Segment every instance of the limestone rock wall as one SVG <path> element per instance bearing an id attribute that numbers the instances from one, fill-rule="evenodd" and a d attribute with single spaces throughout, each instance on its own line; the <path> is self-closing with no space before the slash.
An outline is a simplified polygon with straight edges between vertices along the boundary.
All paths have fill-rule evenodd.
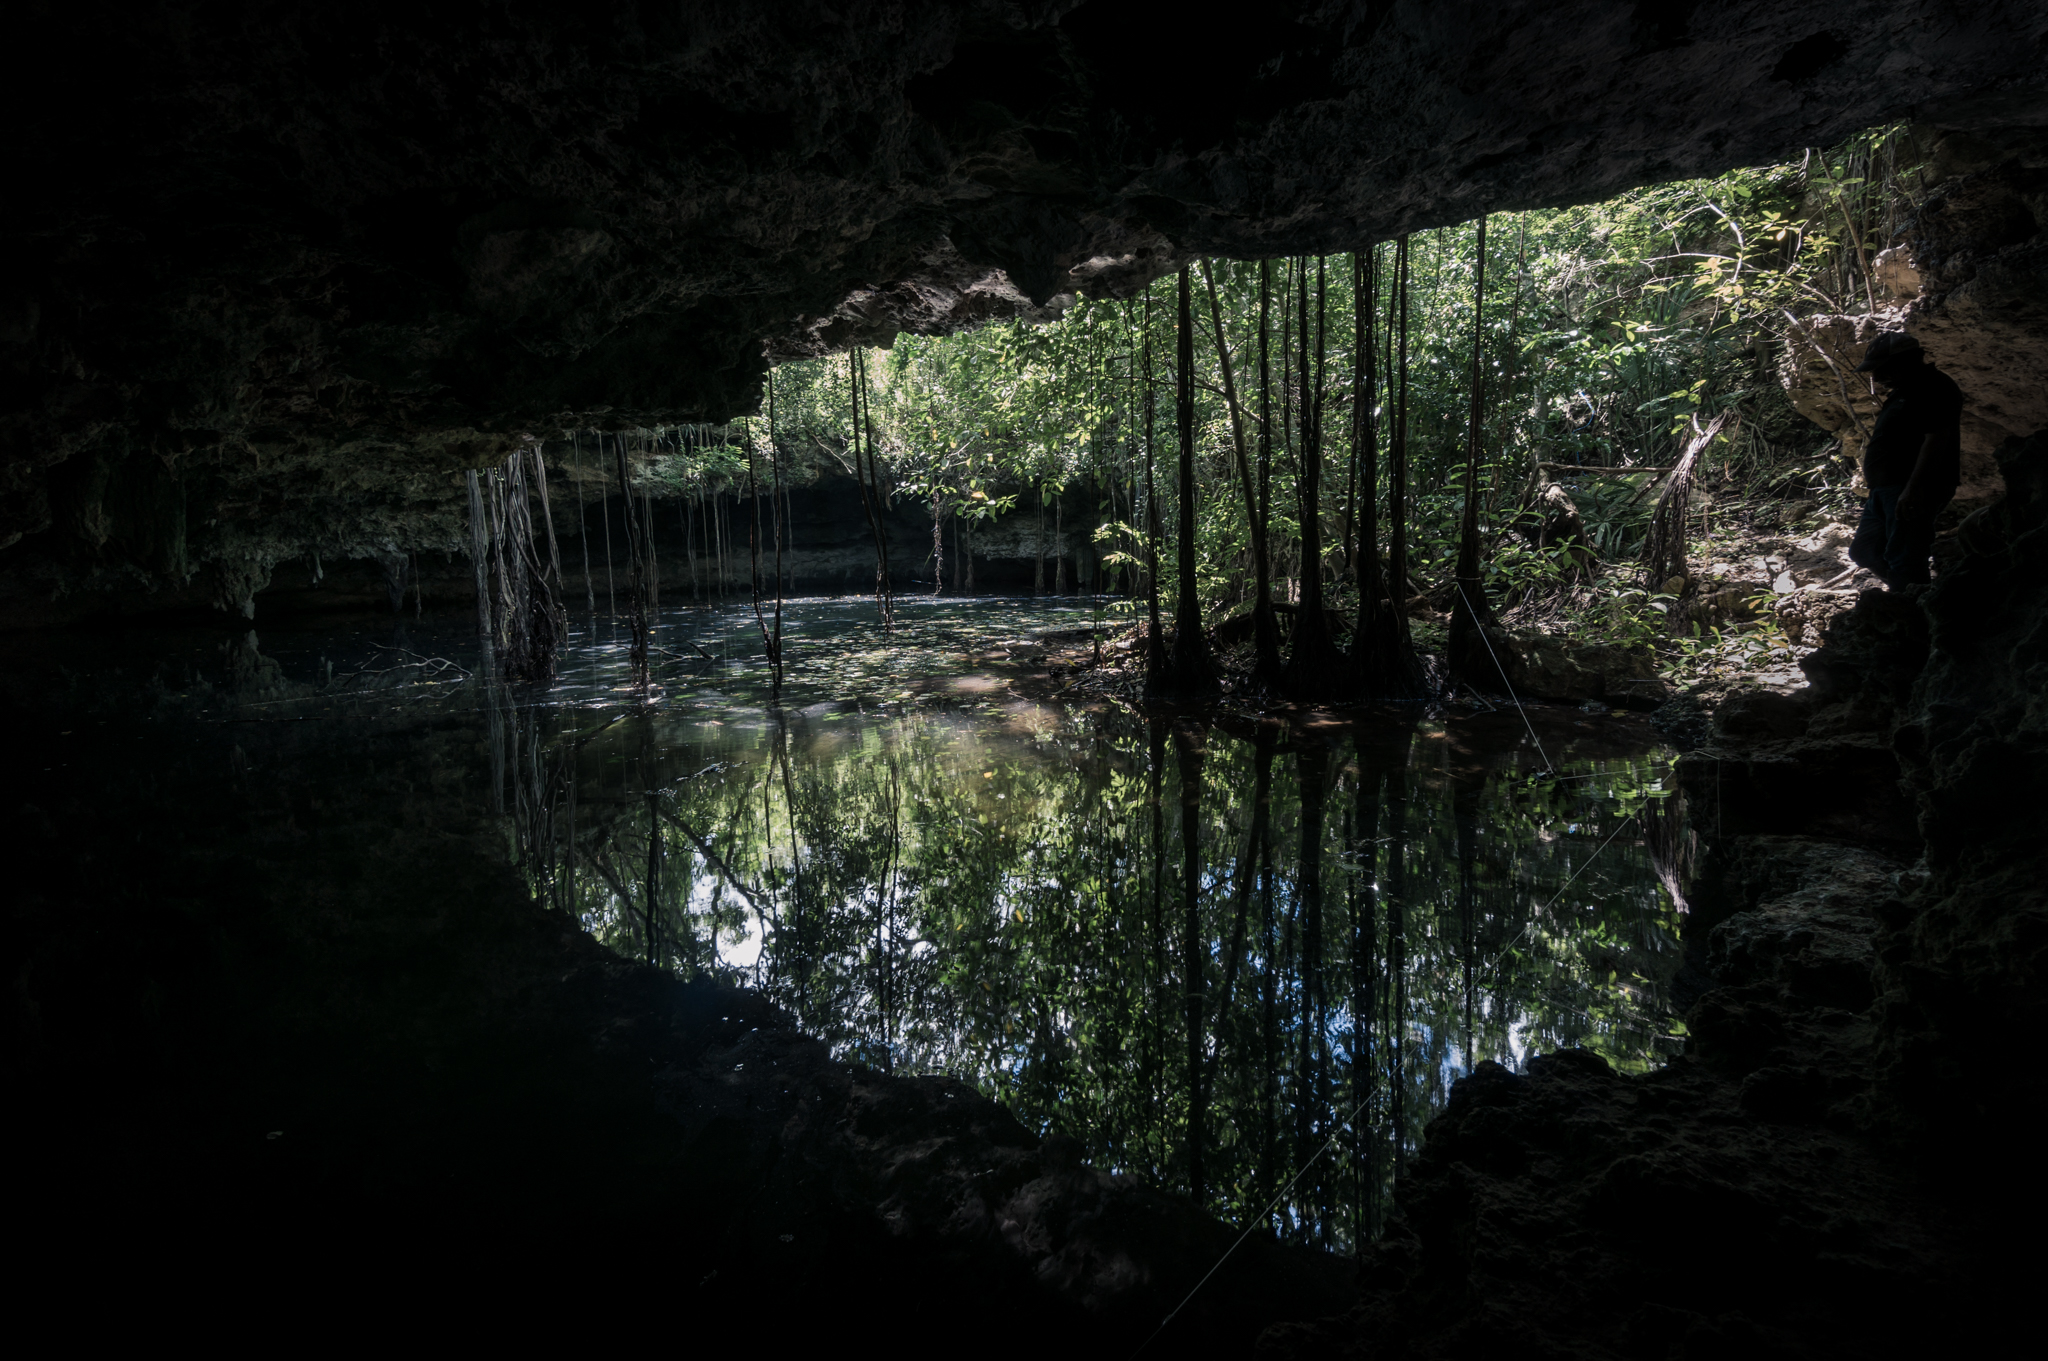
<path id="1" fill-rule="evenodd" d="M 1904 329 L 1919 339 L 1929 358 L 1959 383 L 1965 395 L 1963 446 L 1966 482 L 1996 484 L 1995 450 L 2006 441 L 2048 426 L 2048 126 L 2036 141 L 2018 146 L 1996 165 L 1943 182 L 1904 229 L 1921 288 L 1904 317 Z"/>
<path id="2" fill-rule="evenodd" d="M 1838 438 L 1843 456 L 1860 467 L 1877 411 L 1884 401 L 1866 375 L 1854 372 L 1872 340 L 1884 330 L 1897 329 L 1898 310 L 1861 315 L 1818 315 L 1801 319 L 1789 330 L 1778 363 L 1778 378 L 1795 410 Z"/>
<path id="3" fill-rule="evenodd" d="M 1887 291 L 1876 312 L 1853 316 L 1823 315 L 1802 319 L 1790 330 L 1779 363 L 1779 378 L 1794 408 L 1841 439 L 1844 453 L 1860 462 L 1883 392 L 1855 370 L 1872 340 L 1882 331 L 1903 330 L 1919 339 L 1929 359 L 1959 384 L 1965 396 L 1962 430 L 1963 480 L 1959 500 L 1983 500 L 2002 489 L 1994 450 L 2048 424 L 2048 115 L 2029 110 L 2030 123 L 2008 123 L 1981 134 L 1933 127 L 1923 130 L 1937 181 L 1900 229 L 1900 240 L 1875 258 L 1872 274 Z"/>

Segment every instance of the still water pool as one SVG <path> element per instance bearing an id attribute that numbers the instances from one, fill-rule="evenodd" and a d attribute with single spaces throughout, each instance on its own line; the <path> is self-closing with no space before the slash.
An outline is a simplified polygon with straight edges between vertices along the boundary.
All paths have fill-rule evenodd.
<path id="1" fill-rule="evenodd" d="M 1639 721 L 1566 710 L 1450 716 L 1418 706 L 1261 720 L 1152 720 L 1112 705 L 1025 699 L 1013 687 L 1052 636 L 1097 626 L 1107 602 L 905 601 L 885 634 L 866 600 L 802 600 L 786 608 L 788 679 L 775 703 L 752 610 L 664 610 L 657 622 L 650 687 L 635 686 L 619 629 L 601 619 L 576 624 L 555 684 L 514 688 L 480 679 L 466 619 L 155 639 L 154 704 L 227 747 L 230 773 L 258 764 L 254 737 L 290 733 L 297 760 L 345 772 L 427 742 L 439 753 L 411 797 L 434 797 L 500 843 L 539 901 L 562 911 L 619 954 L 760 989 L 847 1059 L 898 1073 L 952 1073 L 1008 1103 L 1028 1125 L 1077 1138 L 1097 1164 L 1191 1192 L 1233 1222 L 1267 1217 L 1281 1236 L 1343 1250 L 1379 1227 L 1394 1179 L 1457 1078 L 1487 1059 L 1517 1068 L 1533 1052 L 1584 1045 L 1625 1070 L 1655 1066 L 1682 1044 L 1667 992 L 1678 967 L 1685 832 L 1665 753 Z"/>

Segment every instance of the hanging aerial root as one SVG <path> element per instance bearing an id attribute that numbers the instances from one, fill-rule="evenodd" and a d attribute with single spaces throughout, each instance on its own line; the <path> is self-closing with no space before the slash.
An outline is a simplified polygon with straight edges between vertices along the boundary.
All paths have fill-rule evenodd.
<path id="1" fill-rule="evenodd" d="M 554 547 L 551 523 L 546 528 L 550 551 L 545 565 L 538 550 L 532 504 L 536 482 L 546 517 L 545 469 L 538 448 L 520 450 L 498 467 L 468 473 L 472 555 L 476 576 L 479 628 L 487 659 L 507 680 L 547 680 L 555 674 L 558 651 L 566 629 L 566 618 L 556 596 L 560 585 L 559 555 Z"/>

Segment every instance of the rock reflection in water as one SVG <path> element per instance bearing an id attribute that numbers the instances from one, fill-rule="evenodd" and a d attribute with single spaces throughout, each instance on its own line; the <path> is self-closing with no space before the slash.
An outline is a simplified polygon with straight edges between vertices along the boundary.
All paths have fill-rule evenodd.
<path id="1" fill-rule="evenodd" d="M 561 688 L 583 708 L 492 692 L 493 761 L 534 889 L 623 953 L 759 987 L 844 1056 L 890 1071 L 953 1073 L 1010 1104 L 1028 1124 L 1077 1138 L 1097 1164 L 1192 1191 L 1225 1218 L 1246 1223 L 1269 1204 L 1280 1235 L 1341 1250 L 1377 1230 L 1393 1179 L 1456 1078 L 1487 1058 L 1517 1067 L 1532 1052 L 1584 1045 L 1623 1069 L 1643 1069 L 1679 1047 L 1665 993 L 1678 965 L 1679 816 L 1654 751 L 1563 761 L 1552 779 L 1517 728 L 1388 712 L 1354 723 L 1169 723 L 1023 702 L 1000 690 L 1000 670 L 958 688 L 959 668 L 1004 657 L 1008 616 L 957 606 L 931 608 L 887 649 L 826 607 L 791 612 L 807 643 L 780 710 L 754 703 L 755 665 L 719 655 L 716 620 L 678 651 L 705 657 L 699 678 L 671 677 L 663 700 L 644 712 L 591 712 L 619 664 L 594 648 Z"/>

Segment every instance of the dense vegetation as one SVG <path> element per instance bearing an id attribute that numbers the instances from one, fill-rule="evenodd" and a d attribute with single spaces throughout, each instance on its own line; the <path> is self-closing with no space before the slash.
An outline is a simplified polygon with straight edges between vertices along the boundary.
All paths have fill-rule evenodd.
<path id="1" fill-rule="evenodd" d="M 1680 517 L 1695 560 L 1713 534 L 1739 532 L 1750 507 L 1777 497 L 1845 514 L 1854 470 L 1821 432 L 1791 411 L 1775 375 L 1784 335 L 1799 317 L 1876 309 L 1871 260 L 1893 232 L 1916 161 L 1912 140 L 1895 128 L 1789 163 L 1647 188 L 1602 203 L 1459 224 L 1343 256 L 1253 262 L 1206 260 L 1126 301 L 1078 300 L 1052 325 L 1005 324 L 943 338 L 900 336 L 891 349 L 789 364 L 776 370 L 761 417 L 675 438 L 647 475 L 671 495 L 749 488 L 749 475 L 799 484 L 831 466 L 856 475 L 866 495 L 928 506 L 935 531 L 922 578 L 971 592 L 974 529 L 1004 511 L 1058 517 L 1079 491 L 1091 501 L 1105 586 L 1141 613 L 1156 582 L 1158 617 L 1216 623 L 1259 602 L 1262 548 L 1273 598 L 1284 607 L 1323 600 L 1344 630 L 1368 595 L 1387 598 L 1376 648 L 1405 649 L 1409 618 L 1427 646 L 1464 601 L 1511 624 L 1566 623 L 1588 635 L 1694 657 L 1717 643 L 1698 619 L 1668 619 L 1665 583 L 1639 569 L 1662 474 L 1572 476 L 1572 465 L 1666 470 L 1717 416 Z M 1322 659 L 1280 658 L 1268 625 L 1254 630 L 1264 679 L 1296 690 L 1401 689 L 1402 671 L 1346 671 L 1334 643 L 1304 609 L 1293 650 L 1325 649 Z M 1537 494 L 1558 480 L 1580 520 L 1562 543 L 1538 533 Z M 1054 560 L 1040 589 L 1074 589 L 1081 574 Z M 1774 642 L 1766 613 L 1747 645 Z M 1180 492 L 1184 446 L 1192 497 Z"/>
<path id="2" fill-rule="evenodd" d="M 925 616 L 846 652 L 894 714 L 834 732 L 826 703 L 794 734 L 780 708 L 748 733 L 707 736 L 682 761 L 608 724 L 550 746 L 526 844 L 536 890 L 625 951 L 759 986 L 844 1053 L 884 1067 L 966 1074 L 1044 1128 L 1080 1135 L 1097 1161 L 1181 1187 L 1240 1221 L 1271 1211 L 1280 1233 L 1341 1247 L 1372 1235 L 1386 1187 L 1451 1075 L 1540 1046 L 1587 1045 L 1626 1067 L 1651 1063 L 1669 1045 L 1660 990 L 1671 960 L 1675 823 L 1648 764 L 1598 765 L 1561 781 L 1437 760 L 1414 727 L 1363 730 L 1343 745 L 1081 717 L 1007 745 L 964 742 L 945 706 L 921 710 L 899 673 L 920 652 L 954 657 L 953 625 Z M 1695 561 L 1773 502 L 1845 512 L 1854 470 L 1785 400 L 1775 360 L 1799 317 L 1876 309 L 1871 250 L 1890 235 L 1905 142 L 1888 134 L 1797 163 L 1644 190 L 1600 205 L 1476 221 L 1336 257 L 1194 264 L 1127 301 L 1077 300 L 1058 322 L 920 339 L 777 369 L 760 417 L 724 428 L 652 434 L 637 475 L 645 490 L 688 500 L 713 491 L 764 495 L 837 469 L 870 507 L 891 496 L 929 512 L 932 556 L 912 571 L 936 587 L 972 592 L 972 537 L 995 517 L 1087 515 L 1094 553 L 1050 563 L 1039 589 L 1105 586 L 1145 630 L 1154 682 L 1183 693 L 1215 678 L 1207 640 L 1239 650 L 1232 663 L 1282 694 L 1354 695 L 1416 687 L 1412 642 L 1457 656 L 1459 622 L 1560 627 L 1693 658 L 1722 645 L 1684 613 L 1668 565 Z M 1696 457 L 1693 497 L 1662 519 L 1671 469 Z M 1575 532 L 1548 536 L 1542 493 L 1569 496 Z M 1732 645 L 1770 646 L 1768 614 Z M 805 672 L 796 687 L 832 691 L 835 674 Z"/>

